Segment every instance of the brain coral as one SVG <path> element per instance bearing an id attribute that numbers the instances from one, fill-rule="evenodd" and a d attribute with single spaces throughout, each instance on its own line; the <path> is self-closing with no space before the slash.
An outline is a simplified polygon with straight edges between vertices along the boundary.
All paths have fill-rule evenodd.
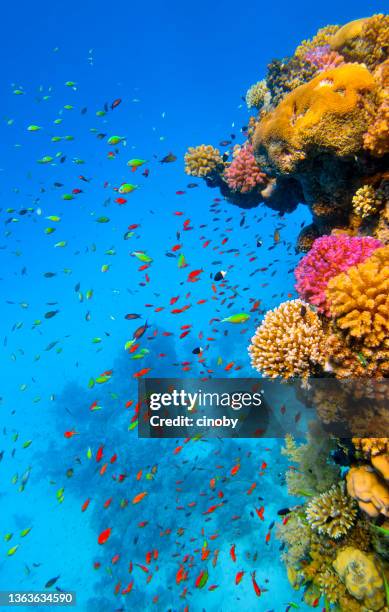
<path id="1" fill-rule="evenodd" d="M 321 323 L 316 313 L 311 310 L 308 304 L 300 299 L 283 302 L 278 308 L 268 311 L 252 339 L 249 351 L 252 366 L 267 377 L 280 377 L 287 379 L 294 377 L 308 377 L 314 370 L 316 366 L 324 366 L 325 360 L 325 337 Z"/>
<path id="2" fill-rule="evenodd" d="M 330 538 L 337 539 L 346 534 L 353 525 L 357 514 L 357 509 L 356 505 L 352 499 L 345 495 L 343 485 L 334 485 L 330 490 L 312 499 L 308 504 L 306 508 L 306 518 L 312 529 L 316 530 L 320 534 L 329 536 Z"/>
<path id="3" fill-rule="evenodd" d="M 195 147 L 189 147 L 188 151 L 185 155 L 185 170 L 186 174 L 199 177 L 205 177 L 220 169 L 223 169 L 224 164 L 221 156 L 219 150 L 210 145 L 202 145 Z"/>
<path id="4" fill-rule="evenodd" d="M 375 563 L 375 559 L 374 554 L 365 553 L 356 548 L 348 546 L 338 552 L 336 559 L 333 564 L 333 566 L 340 578 L 344 583 L 348 591 L 352 596 L 363 604 L 363 610 L 371 610 L 375 611 L 384 610 L 385 602 L 385 594 L 382 573 Z"/>
<path id="5" fill-rule="evenodd" d="M 256 187 L 263 184 L 266 179 L 266 175 L 262 172 L 255 159 L 252 145 L 248 143 L 242 147 L 238 146 L 234 149 L 233 160 L 225 172 L 225 178 L 228 185 L 231 189 L 242 193 L 246 193 L 253 190 Z"/>
<path id="6" fill-rule="evenodd" d="M 325 292 L 329 280 L 353 266 L 364 261 L 378 248 L 382 245 L 379 241 L 371 237 L 352 237 L 342 234 L 321 237 L 315 240 L 311 249 L 302 259 L 295 270 L 295 275 L 297 280 L 296 289 L 301 298 L 318 307 L 319 312 L 324 312 L 328 317 L 330 313 Z"/>
<path id="7" fill-rule="evenodd" d="M 257 153 L 265 153 L 271 166 L 275 167 L 278 171 L 287 173 L 295 171 L 298 163 L 309 155 L 327 151 L 340 156 L 355 155 L 361 148 L 364 134 L 367 129 L 368 114 L 365 105 L 370 102 L 377 85 L 371 73 L 364 66 L 357 64 L 345 64 L 332 70 L 324 72 L 293 91 L 282 100 L 275 110 L 265 115 L 257 125 L 253 140 L 254 148 Z"/>
<path id="8" fill-rule="evenodd" d="M 389 342 L 389 245 L 378 249 L 363 263 L 352 267 L 346 272 L 331 279 L 328 283 L 326 294 L 331 316 L 335 318 L 337 327 L 344 331 L 350 339 L 357 339 L 362 341 L 364 345 L 370 347 L 387 346 Z"/>

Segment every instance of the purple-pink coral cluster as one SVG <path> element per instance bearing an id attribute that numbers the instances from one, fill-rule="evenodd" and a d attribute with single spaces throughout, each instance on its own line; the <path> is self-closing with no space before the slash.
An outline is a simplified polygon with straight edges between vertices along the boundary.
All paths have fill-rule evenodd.
<path id="1" fill-rule="evenodd" d="M 231 189 L 244 193 L 250 192 L 259 185 L 264 183 L 266 179 L 266 174 L 263 173 L 257 163 L 254 156 L 253 147 L 249 142 L 244 145 L 236 149 L 234 153 L 234 158 L 230 165 L 225 172 L 225 178 L 228 185 Z"/>
<path id="2" fill-rule="evenodd" d="M 329 307 L 326 301 L 325 293 L 329 280 L 353 266 L 363 262 L 378 248 L 382 246 L 381 242 L 369 236 L 363 237 L 357 236 L 353 237 L 346 235 L 326 235 L 315 240 L 309 253 L 303 257 L 295 270 L 295 275 L 297 280 L 296 289 L 300 297 L 318 308 L 318 311 L 330 316 Z"/>
<path id="3" fill-rule="evenodd" d="M 312 64 L 317 68 L 318 72 L 320 72 L 332 69 L 344 63 L 344 59 L 342 55 L 341 55 L 335 51 L 331 50 L 330 45 L 325 45 L 323 46 L 316 47 L 307 52 L 305 56 L 305 60 Z"/>

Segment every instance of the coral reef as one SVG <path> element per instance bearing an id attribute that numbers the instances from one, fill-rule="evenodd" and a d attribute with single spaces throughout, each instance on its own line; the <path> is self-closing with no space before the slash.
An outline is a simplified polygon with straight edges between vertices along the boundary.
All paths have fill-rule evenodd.
<path id="1" fill-rule="evenodd" d="M 307 52 L 304 59 L 315 66 L 318 72 L 321 72 L 335 68 L 340 65 L 344 63 L 344 58 L 340 54 L 335 51 L 331 49 L 330 45 L 323 45 L 325 46 L 316 47 L 312 49 Z"/>
<path id="2" fill-rule="evenodd" d="M 337 327 L 346 332 L 349 338 L 362 341 L 365 346 L 369 347 L 388 346 L 389 340 L 389 245 L 376 250 L 365 262 L 351 268 L 346 272 L 335 277 L 328 282 L 326 293 L 331 316 L 335 318 Z"/>
<path id="3" fill-rule="evenodd" d="M 386 453 L 389 454 L 389 438 L 353 438 L 352 442 L 358 451 L 359 450 L 368 458 L 373 457 L 382 453 Z"/>
<path id="4" fill-rule="evenodd" d="M 189 175 L 199 177 L 206 177 L 224 166 L 219 150 L 210 145 L 202 145 L 195 147 L 190 147 L 185 156 L 185 172 Z"/>
<path id="5" fill-rule="evenodd" d="M 383 245 L 372 237 L 353 237 L 345 235 L 331 235 L 322 237 L 315 240 L 310 251 L 299 263 L 295 270 L 295 275 L 297 280 L 296 289 L 300 297 L 318 308 L 318 311 L 330 315 L 326 299 L 326 290 L 329 280 L 355 265 L 364 261 L 378 248 Z"/>
<path id="6" fill-rule="evenodd" d="M 323 535 L 327 535 L 331 538 L 336 539 L 340 538 L 348 532 L 354 523 L 357 514 L 357 510 L 355 504 L 352 499 L 344 494 L 344 486 L 334 485 L 331 489 L 312 499 L 308 504 L 306 508 L 306 517 L 312 529 L 316 530 Z"/>
<path id="7" fill-rule="evenodd" d="M 321 323 L 316 313 L 311 310 L 308 304 L 301 300 L 298 299 L 282 303 L 278 308 L 268 312 L 252 339 L 249 349 L 252 366 L 265 376 L 273 378 L 280 377 L 287 379 L 294 377 L 307 377 L 314 372 L 316 368 L 324 365 L 325 359 L 325 338 Z"/>
<path id="8" fill-rule="evenodd" d="M 319 29 L 315 36 L 311 39 L 302 41 L 296 49 L 294 55 L 296 57 L 300 58 L 304 58 L 308 52 L 318 47 L 323 46 L 330 44 L 330 41 L 333 40 L 334 35 L 340 30 L 340 26 L 336 25 L 328 25 Z"/>
<path id="9" fill-rule="evenodd" d="M 376 109 L 371 109 L 371 114 L 368 129 L 364 136 L 364 147 L 374 155 L 378 157 L 382 156 L 389 152 L 389 59 L 378 66 L 374 73 L 374 77 L 378 85 L 376 100 Z"/>
<path id="10" fill-rule="evenodd" d="M 357 600 L 362 602 L 366 609 L 377 611 L 382 610 L 385 604 L 385 597 L 384 584 L 382 574 L 377 567 L 375 562 L 374 555 L 365 553 L 353 547 L 347 547 L 339 552 L 333 564 L 335 570 L 345 585 L 348 592 Z"/>
<path id="11" fill-rule="evenodd" d="M 244 193 L 250 192 L 259 185 L 263 185 L 266 180 L 266 176 L 260 169 L 254 158 L 253 149 L 252 145 L 248 143 L 244 146 L 240 147 L 238 144 L 234 149 L 233 156 L 233 160 L 226 170 L 224 176 L 228 185 L 232 190 Z"/>

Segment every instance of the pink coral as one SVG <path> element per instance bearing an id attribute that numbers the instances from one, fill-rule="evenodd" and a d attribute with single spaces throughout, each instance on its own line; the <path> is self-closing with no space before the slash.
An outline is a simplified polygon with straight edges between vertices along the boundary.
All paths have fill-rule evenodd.
<path id="1" fill-rule="evenodd" d="M 378 248 L 382 246 L 381 242 L 369 236 L 363 237 L 353 237 L 346 235 L 332 235 L 321 237 L 315 240 L 311 250 L 299 263 L 295 271 L 295 275 L 297 280 L 296 289 L 302 298 L 318 308 L 318 311 L 330 316 L 329 308 L 325 293 L 329 280 L 343 272 L 347 271 L 350 267 L 363 262 Z"/>
<path id="2" fill-rule="evenodd" d="M 264 183 L 266 179 L 266 175 L 262 172 L 255 159 L 252 145 L 247 142 L 244 146 L 235 148 L 234 154 L 234 158 L 230 165 L 225 172 L 225 176 L 228 186 L 235 191 L 246 193 L 251 191 L 259 185 Z"/>
<path id="3" fill-rule="evenodd" d="M 331 50 L 330 45 L 326 45 L 322 46 L 316 47 L 307 52 L 304 59 L 308 62 L 312 64 L 317 68 L 318 72 L 320 72 L 332 69 L 344 63 L 344 59 L 342 55 L 335 51 Z"/>

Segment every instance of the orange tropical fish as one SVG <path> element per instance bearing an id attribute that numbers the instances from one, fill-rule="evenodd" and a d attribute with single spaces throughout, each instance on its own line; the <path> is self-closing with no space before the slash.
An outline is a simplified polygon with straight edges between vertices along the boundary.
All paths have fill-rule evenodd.
<path id="1" fill-rule="evenodd" d="M 147 491 L 145 491 L 138 494 L 133 498 L 132 503 L 132 504 L 136 504 L 143 500 L 143 498 L 147 495 Z"/>
<path id="2" fill-rule="evenodd" d="M 103 452 L 103 446 L 100 446 L 96 454 L 96 462 L 100 462 L 101 458 L 102 460 Z"/>
<path id="3" fill-rule="evenodd" d="M 148 573 L 149 573 L 149 569 L 145 566 L 137 563 L 135 565 L 139 567 L 143 572 Z"/>
<path id="4" fill-rule="evenodd" d="M 147 374 L 150 370 L 151 372 L 151 368 L 144 368 L 135 373 L 133 375 L 134 378 L 138 378 L 143 376 Z"/>
<path id="5" fill-rule="evenodd" d="M 147 552 L 146 555 L 146 563 L 149 564 L 150 564 L 152 556 L 152 553 L 151 552 Z"/>
<path id="6" fill-rule="evenodd" d="M 118 554 L 116 554 L 112 557 L 111 562 L 112 564 L 116 564 L 119 560 L 120 559 L 120 555 Z"/>
<path id="7" fill-rule="evenodd" d="M 243 577 L 245 572 L 242 570 L 237 573 L 235 579 L 235 584 L 238 585 L 241 581 Z"/>
<path id="8" fill-rule="evenodd" d="M 233 544 L 230 549 L 230 555 L 233 562 L 237 562 L 236 561 L 235 544 Z"/>
<path id="9" fill-rule="evenodd" d="M 88 507 L 90 502 L 90 498 L 88 498 L 83 504 L 80 511 L 85 512 Z"/>
<path id="10" fill-rule="evenodd" d="M 128 585 L 123 591 L 122 589 L 122 595 L 124 595 L 130 593 L 133 587 L 134 581 L 131 581 Z"/>
<path id="11" fill-rule="evenodd" d="M 261 590 L 256 581 L 255 576 L 255 575 L 256 572 L 254 570 L 251 574 L 253 587 L 255 592 L 258 597 L 261 595 Z"/>
<path id="12" fill-rule="evenodd" d="M 98 537 L 98 543 L 102 545 L 102 544 L 106 543 L 109 538 L 111 534 L 111 528 L 108 528 L 103 531 L 102 531 Z"/>
<path id="13" fill-rule="evenodd" d="M 105 471 L 106 472 L 108 465 L 106 462 L 101 468 L 100 471 L 100 475 L 104 475 Z"/>
<path id="14" fill-rule="evenodd" d="M 112 501 L 112 497 L 110 498 L 108 498 L 104 503 L 104 508 L 108 508 L 110 505 Z"/>
<path id="15" fill-rule="evenodd" d="M 266 535 L 265 540 L 266 544 L 268 544 L 270 540 L 271 536 L 271 532 L 269 531 Z"/>
<path id="16" fill-rule="evenodd" d="M 237 464 L 232 468 L 230 473 L 232 477 L 233 476 L 236 475 L 240 468 L 240 464 L 239 463 Z"/>
<path id="17" fill-rule="evenodd" d="M 251 495 L 251 494 L 256 487 L 257 485 L 255 482 L 253 483 L 252 484 L 247 492 L 247 495 Z"/>
<path id="18" fill-rule="evenodd" d="M 74 430 L 72 430 L 64 432 L 64 437 L 68 439 L 72 438 L 74 435 L 78 435 L 78 432 Z"/>
<path id="19" fill-rule="evenodd" d="M 142 475 L 142 470 L 143 469 L 139 470 L 136 476 L 136 480 L 139 481 L 141 479 Z"/>

